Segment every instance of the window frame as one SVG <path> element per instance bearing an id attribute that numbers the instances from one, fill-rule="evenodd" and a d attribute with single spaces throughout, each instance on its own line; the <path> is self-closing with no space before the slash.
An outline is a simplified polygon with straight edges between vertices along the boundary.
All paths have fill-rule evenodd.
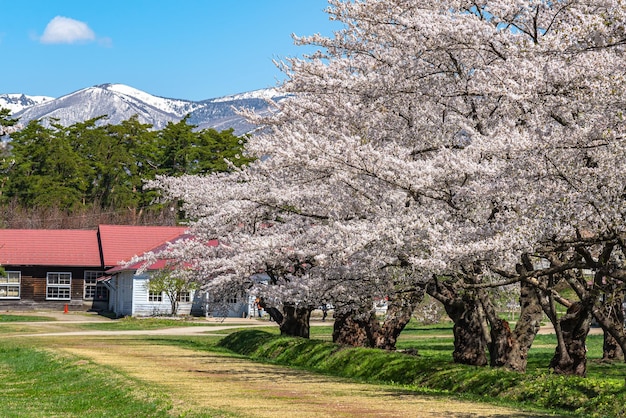
<path id="1" fill-rule="evenodd" d="M 47 272 L 46 279 L 46 300 L 56 300 L 67 301 L 71 300 L 71 296 L 72 272 Z M 51 279 L 55 279 L 58 283 L 51 282 Z"/>
<path id="2" fill-rule="evenodd" d="M 0 299 L 4 300 L 11 299 L 15 300 L 21 298 L 21 271 L 5 271 L 6 277 L 0 277 Z M 14 289 L 17 288 L 17 295 L 10 295 L 10 289 Z M 17 273 L 17 281 L 11 281 L 11 275 Z"/>
<path id="3" fill-rule="evenodd" d="M 148 302 L 156 303 L 154 302 L 163 302 L 163 292 L 154 292 L 149 290 L 147 293 Z"/>
<path id="4" fill-rule="evenodd" d="M 83 300 L 97 300 L 97 278 L 104 276 L 104 271 L 85 270 L 83 274 L 84 283 L 83 290 Z M 88 296 L 88 289 L 91 294 L 91 296 Z"/>

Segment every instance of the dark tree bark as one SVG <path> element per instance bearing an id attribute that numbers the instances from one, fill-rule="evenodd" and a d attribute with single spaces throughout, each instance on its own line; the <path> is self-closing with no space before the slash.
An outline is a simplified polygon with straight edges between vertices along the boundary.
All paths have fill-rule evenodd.
<path id="1" fill-rule="evenodd" d="M 309 307 L 299 307 L 293 304 L 285 303 L 283 306 L 283 313 L 277 308 L 272 306 L 268 306 L 264 299 L 260 297 L 259 306 L 265 310 L 273 321 L 278 324 L 282 335 L 298 337 L 309 338 L 310 334 L 310 315 L 313 309 Z"/>
<path id="2" fill-rule="evenodd" d="M 615 273 L 615 266 L 612 260 L 612 253 L 617 246 L 616 242 L 609 241 L 602 244 L 602 250 L 595 260 L 590 249 L 583 246 L 576 247 L 576 251 L 587 264 L 588 268 L 595 270 L 592 287 L 586 285 L 586 279 L 581 275 L 568 275 L 568 281 L 579 297 L 585 304 L 586 309 L 590 310 L 593 316 L 604 331 L 603 360 L 610 361 L 623 358 L 626 351 L 626 334 L 624 328 L 624 314 L 622 304 L 624 297 L 623 281 L 610 276 Z"/>
<path id="3" fill-rule="evenodd" d="M 619 360 L 624 360 L 624 351 L 626 348 L 626 335 L 624 331 L 624 322 L 625 318 L 622 304 L 624 299 L 624 292 L 622 282 L 608 282 L 604 288 L 604 300 L 600 300 L 593 309 L 592 314 L 604 331 L 603 352 L 602 361 L 609 362 Z"/>
<path id="4" fill-rule="evenodd" d="M 605 331 L 604 334 L 603 350 L 603 354 L 602 361 L 611 362 L 611 361 L 622 360 L 624 359 L 624 353 L 617 340 L 610 333 Z"/>
<path id="5" fill-rule="evenodd" d="M 478 301 L 470 295 L 466 295 L 448 304 L 444 305 L 447 313 L 453 321 L 454 347 L 453 357 L 454 361 L 458 363 L 479 366 L 483 366 L 487 365 L 487 359 L 486 355 L 487 341 L 484 335 L 482 321 L 478 307 Z"/>
<path id="6" fill-rule="evenodd" d="M 395 350 L 398 337 L 410 320 L 413 312 L 416 307 L 423 298 L 425 292 L 423 288 L 414 288 L 407 290 L 399 290 L 389 296 L 387 311 L 382 323 L 377 319 L 375 311 L 371 308 L 373 304 L 371 300 L 359 309 L 341 310 L 335 312 L 335 321 L 333 333 L 333 341 L 339 344 L 377 348 L 387 350 Z"/>
<path id="7" fill-rule="evenodd" d="M 312 308 L 308 307 L 300 307 L 293 304 L 285 304 L 283 307 L 284 316 L 283 321 L 279 324 L 282 335 L 294 336 L 298 337 L 309 338 L 310 334 L 310 317 Z"/>
<path id="8" fill-rule="evenodd" d="M 270 317 L 270 319 L 280 325 L 283 321 L 284 317 L 282 313 L 280 310 L 274 307 L 270 307 L 266 306 L 266 304 L 260 301 L 259 306 L 262 308 L 267 312 Z"/>
<path id="9" fill-rule="evenodd" d="M 454 345 L 453 360 L 458 363 L 479 366 L 484 366 L 488 364 L 486 353 L 487 345 L 487 337 L 485 333 L 483 309 L 473 291 L 465 290 L 459 291 L 450 283 L 441 283 L 435 278 L 433 283 L 427 287 L 427 293 L 442 303 L 448 315 L 453 322 Z"/>
<path id="10" fill-rule="evenodd" d="M 605 289 L 605 298 L 607 299 L 603 304 L 601 300 L 593 309 L 593 316 L 604 331 L 603 354 L 602 361 L 608 361 L 625 360 L 624 353 L 626 350 L 626 334 L 624 328 L 624 312 L 622 306 L 624 292 L 621 288 L 621 283 L 613 283 L 612 289 Z"/>
<path id="11" fill-rule="evenodd" d="M 490 356 L 490 365 L 493 367 L 508 367 L 511 358 L 519 358 L 519 344 L 512 331 L 509 324 L 506 320 L 499 318 L 493 304 L 488 296 L 486 291 L 479 289 L 477 293 L 490 326 L 490 339 L 487 343 Z M 510 368 L 516 370 L 512 365 Z"/>
<path id="12" fill-rule="evenodd" d="M 523 280 L 520 285 L 520 316 L 513 333 L 514 338 L 517 342 L 517 350 L 510 352 L 505 367 L 516 371 L 525 372 L 528 358 L 528 353 L 540 328 L 540 324 L 543 317 L 543 313 L 540 301 L 540 295 L 536 288 Z"/>
<path id="13" fill-rule="evenodd" d="M 332 337 L 334 342 L 338 344 L 359 347 L 375 347 L 372 336 L 376 329 L 380 327 L 375 316 L 375 311 L 364 309 L 342 309 L 340 308 L 335 310 L 334 324 Z"/>
<path id="14" fill-rule="evenodd" d="M 587 359 L 586 352 L 586 340 L 591 324 L 591 316 L 593 305 L 592 299 L 585 290 L 586 284 L 579 269 L 572 269 L 549 275 L 544 278 L 545 283 L 540 283 L 538 290 L 541 296 L 542 308 L 554 326 L 557 342 L 557 346 L 549 367 L 557 374 L 585 376 Z M 563 278 L 579 296 L 579 301 L 572 302 L 561 297 L 555 290 L 559 283 L 563 283 Z M 563 254 L 556 252 L 545 254 L 552 266 L 558 266 L 563 264 Z M 556 301 L 567 307 L 567 313 L 558 319 L 556 306 Z"/>
<path id="15" fill-rule="evenodd" d="M 490 365 L 493 367 L 501 367 L 508 368 L 512 370 L 521 371 L 525 371 L 525 364 L 519 361 L 521 357 L 519 343 L 515 338 L 509 324 L 506 320 L 500 318 L 496 318 L 490 321 L 491 326 L 490 330 L 491 342 L 488 343 L 488 347 L 490 356 Z M 512 362 L 512 358 L 516 360 Z"/>
<path id="16" fill-rule="evenodd" d="M 554 355 L 551 361 L 550 366 L 556 374 L 586 376 L 586 366 L 587 360 L 586 351 L 586 340 L 591 324 L 591 311 L 581 302 L 574 302 L 568 309 L 566 314 L 562 317 L 558 321 L 562 334 L 562 343 L 560 339 Z"/>
<path id="17" fill-rule="evenodd" d="M 417 306 L 423 299 L 425 292 L 423 287 L 397 292 L 389 296 L 387 311 L 375 341 L 375 347 L 387 350 L 395 350 L 398 337 L 404 329 L 411 319 L 413 313 Z"/>
<path id="18" fill-rule="evenodd" d="M 491 367 L 501 367 L 520 372 L 526 372 L 528 353 L 540 327 L 540 323 L 543 316 L 543 312 L 538 291 L 533 285 L 523 279 L 520 283 L 520 316 L 513 332 L 507 321 L 497 317 L 496 313 L 489 299 L 484 298 L 487 303 L 485 310 L 491 326 L 491 342 L 489 343 L 490 363 Z M 523 256 L 521 264 L 517 266 L 518 273 L 525 274 L 533 269 L 532 263 L 528 256 Z"/>

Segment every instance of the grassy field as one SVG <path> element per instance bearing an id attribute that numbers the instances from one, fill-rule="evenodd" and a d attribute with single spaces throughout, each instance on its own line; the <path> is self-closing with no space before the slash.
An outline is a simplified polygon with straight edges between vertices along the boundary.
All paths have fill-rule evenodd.
<path id="1" fill-rule="evenodd" d="M 221 326 L 224 324 L 218 323 L 210 323 L 206 321 L 193 319 L 181 319 L 153 318 L 141 318 L 125 317 L 120 319 L 108 322 L 90 322 L 77 324 L 77 329 L 90 330 L 99 330 L 108 331 L 115 330 L 119 331 L 140 330 L 148 330 L 178 327 L 201 326 Z"/>
<path id="2" fill-rule="evenodd" d="M 6 335 L 0 342 L 0 390 L 3 394 L 0 410 L 1 417 L 75 417 L 256 416 L 288 417 L 307 416 L 454 416 L 622 416 L 625 400 L 624 379 L 626 368 L 623 363 L 605 364 L 598 361 L 602 353 L 602 336 L 589 336 L 589 377 L 585 379 L 551 376 L 546 369 L 556 344 L 553 335 L 539 335 L 529 357 L 529 372 L 523 375 L 496 370 L 455 365 L 450 361 L 453 345 L 451 326 L 447 325 L 423 326 L 411 323 L 399 340 L 398 350 L 418 349 L 419 356 L 362 349 L 339 349 L 330 343 L 332 331 L 331 325 L 311 327 L 311 341 L 279 337 L 276 325 L 231 334 L 232 330 L 219 331 L 232 336 L 84 336 L 24 337 L 19 334 L 32 332 L 27 322 L 0 321 L 0 334 Z M 148 330 L 180 326 L 209 325 L 206 321 L 186 321 L 159 319 L 143 319 L 64 324 L 54 320 L 48 325 L 69 330 Z M 304 412 L 300 415 L 294 413 L 295 406 Z M 220 323 L 210 323 L 218 331 Z"/>
<path id="3" fill-rule="evenodd" d="M 0 314 L 0 322 L 4 323 L 5 322 L 40 322 L 53 321 L 54 319 L 48 316 L 34 315 L 27 315 L 5 314 Z"/>

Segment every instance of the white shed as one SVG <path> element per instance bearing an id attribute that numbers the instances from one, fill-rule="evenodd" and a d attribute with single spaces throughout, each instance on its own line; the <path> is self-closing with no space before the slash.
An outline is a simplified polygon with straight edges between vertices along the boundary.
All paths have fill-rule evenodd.
<path id="1" fill-rule="evenodd" d="M 118 270 L 111 276 L 105 279 L 105 285 L 110 289 L 109 304 L 109 310 L 119 316 L 152 316 L 169 315 L 171 312 L 171 304 L 169 298 L 164 292 L 158 293 L 149 292 L 148 284 L 150 276 L 150 272 L 137 275 L 136 270 L 130 270 Z M 178 315 L 187 315 L 192 314 L 195 309 L 195 292 L 191 291 L 180 295 L 179 300 Z"/>

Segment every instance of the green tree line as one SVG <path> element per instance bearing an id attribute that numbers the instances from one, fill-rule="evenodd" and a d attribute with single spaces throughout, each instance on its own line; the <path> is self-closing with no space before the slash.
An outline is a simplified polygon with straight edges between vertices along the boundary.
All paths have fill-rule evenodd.
<path id="1" fill-rule="evenodd" d="M 241 155 L 245 137 L 236 137 L 231 129 L 219 132 L 213 129 L 196 130 L 197 126 L 189 124 L 187 116 L 177 123 L 169 122 L 162 130 L 154 130 L 151 125 L 140 123 L 136 116 L 116 125 L 103 123 L 104 116 L 64 127 L 54 120 L 47 127 L 39 120 L 31 121 L 23 129 L 10 133 L 10 141 L 4 140 L 0 165 L 0 205 L 14 205 L 28 209 L 55 208 L 69 214 L 96 209 L 116 211 L 143 208 L 159 208 L 155 202 L 156 192 L 143 190 L 144 181 L 159 175 L 203 174 L 230 170 L 225 158 L 237 167 L 250 161 Z M 15 123 L 3 109 L 0 115 L 3 126 Z"/>

